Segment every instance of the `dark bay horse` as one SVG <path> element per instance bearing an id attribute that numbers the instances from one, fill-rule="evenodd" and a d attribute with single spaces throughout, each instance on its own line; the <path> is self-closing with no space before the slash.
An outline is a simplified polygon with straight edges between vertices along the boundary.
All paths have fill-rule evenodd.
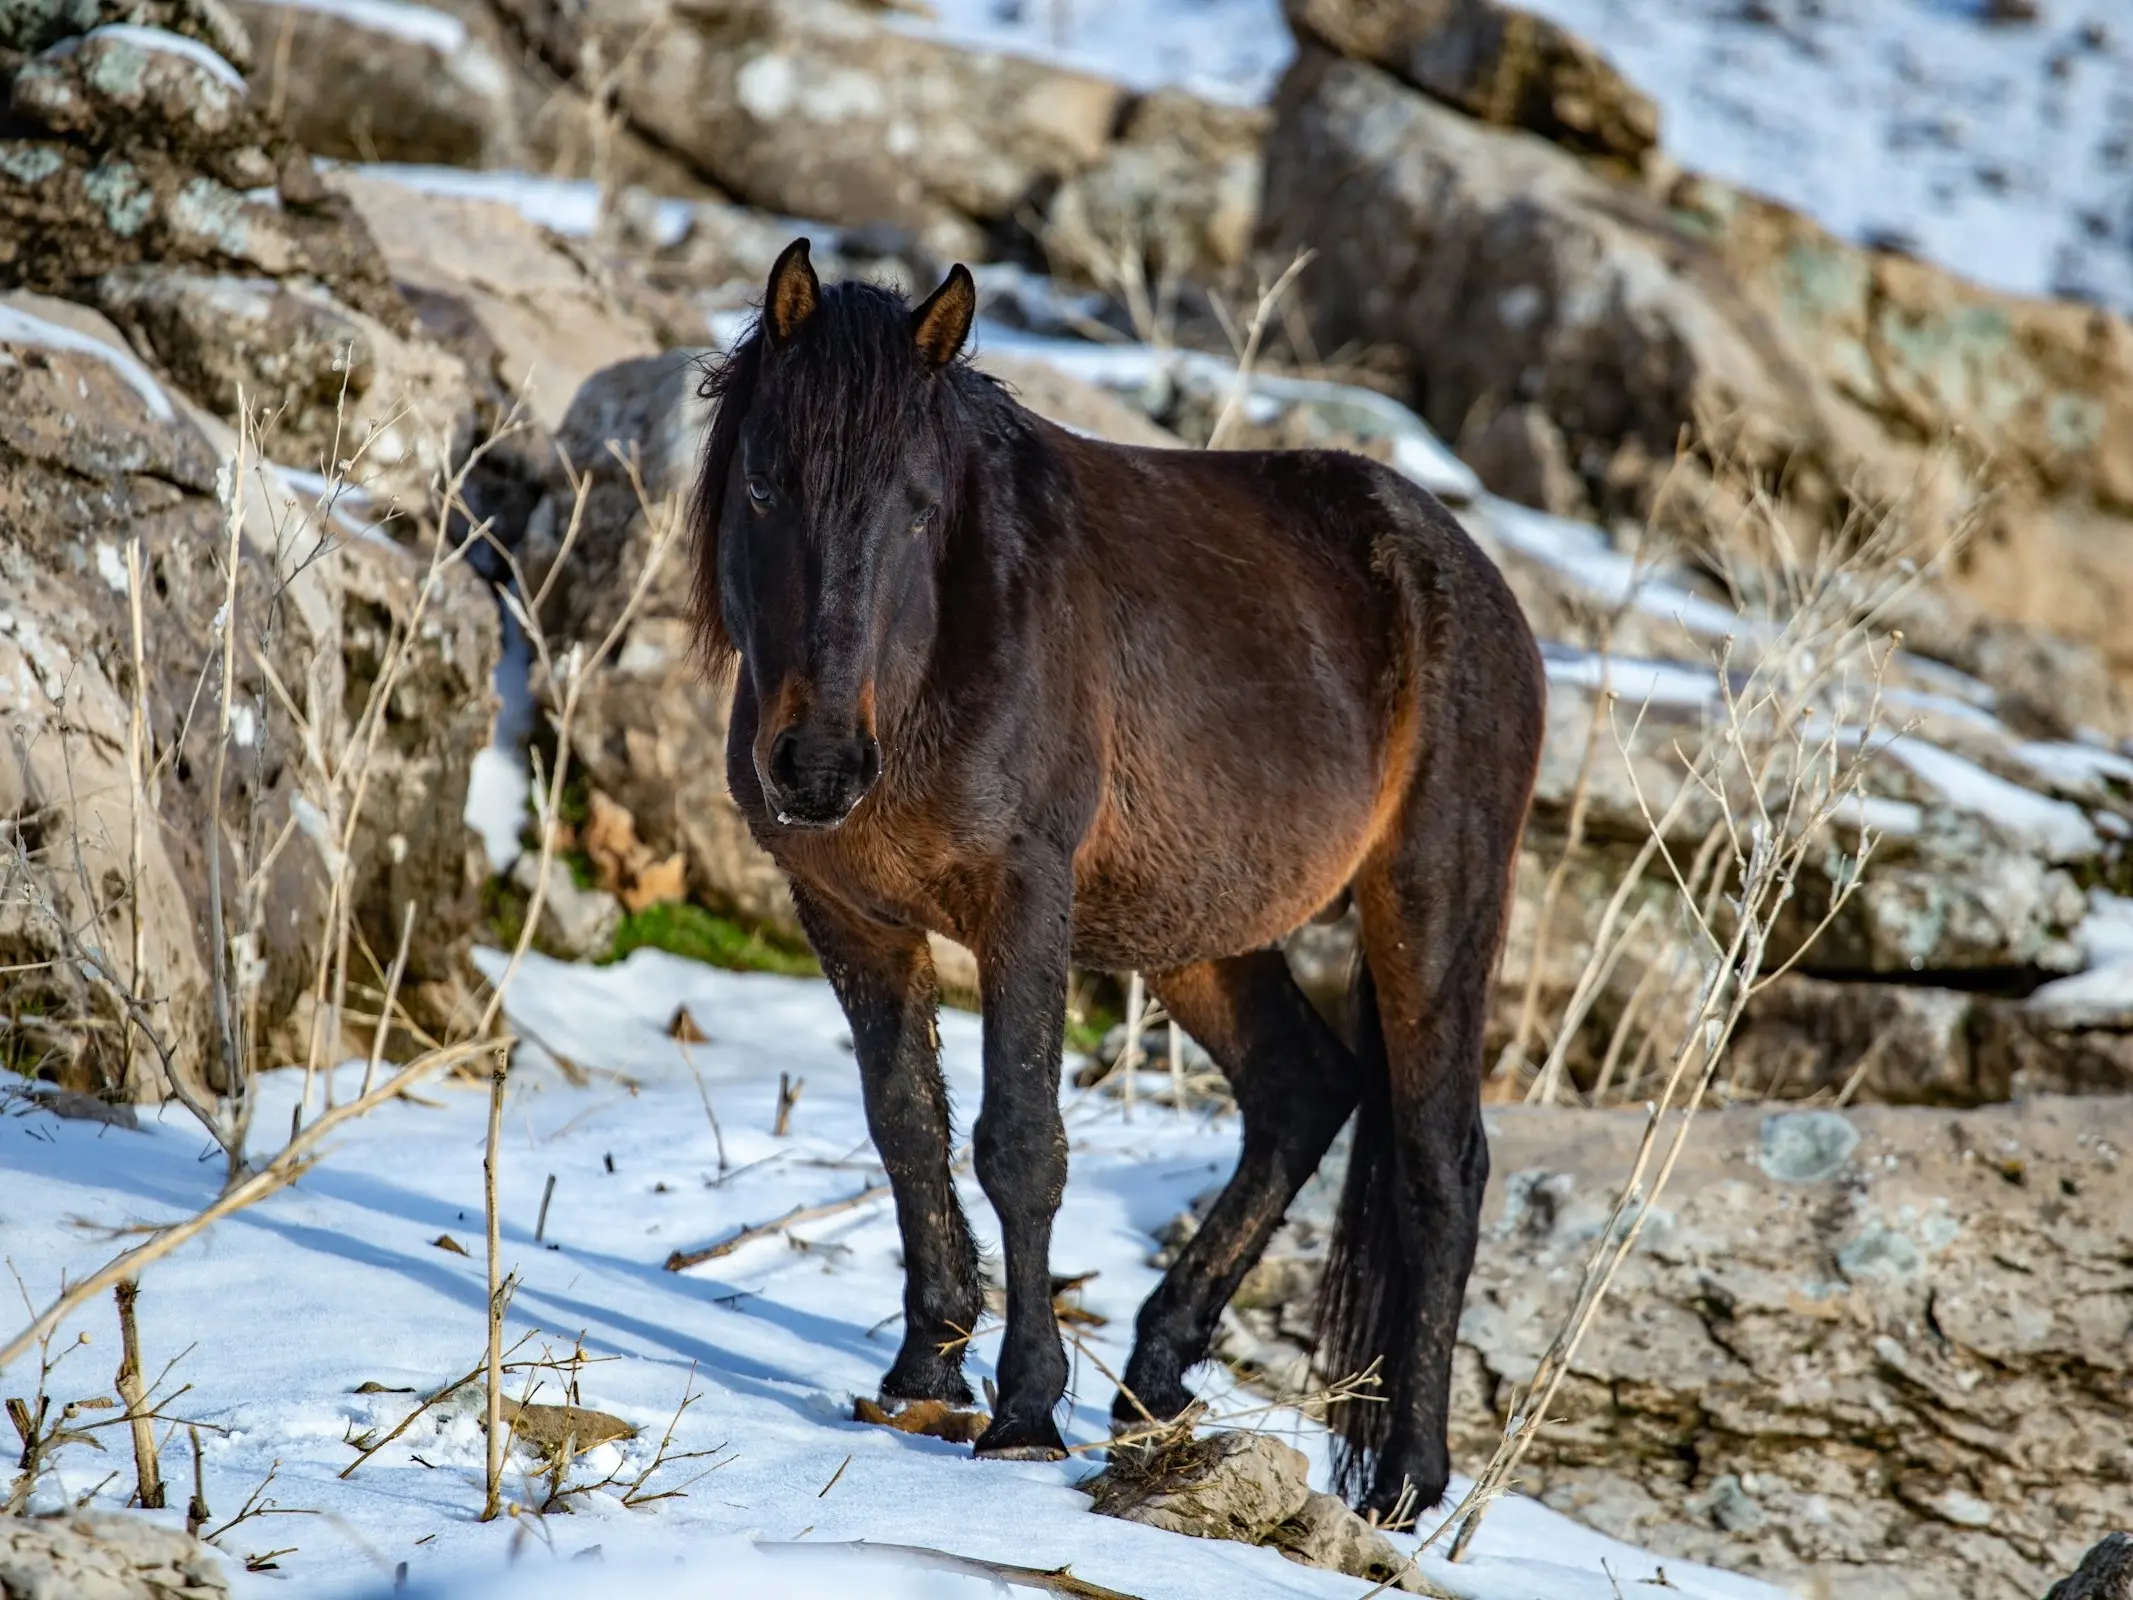
<path id="1" fill-rule="evenodd" d="M 979 1455 L 1052 1457 L 1068 1368 L 1052 1305 L 1048 1244 L 1068 1165 L 1058 1092 L 1069 966 L 1138 971 L 1227 1074 L 1244 1121 L 1239 1165 L 1202 1227 L 1143 1307 L 1115 1418 L 1176 1415 L 1226 1302 L 1345 1121 L 1362 1107 L 1320 1313 L 1321 1370 L 1342 1377 L 1381 1361 L 1383 1403 L 1349 1404 L 1336 1419 L 1343 1492 L 1382 1512 L 1409 1486 L 1425 1508 L 1443 1496 L 1450 1363 L 1488 1165 L 1478 1100 L 1484 1017 L 1542 737 L 1545 682 L 1535 641 L 1503 578 L 1438 502 L 1388 469 L 1341 452 L 1169 452 L 1097 443 L 1038 418 L 961 359 L 977 304 L 972 277 L 959 265 L 921 306 L 866 283 L 820 286 L 801 240 L 776 262 L 758 322 L 705 385 L 718 400 L 692 508 L 700 631 L 713 662 L 739 661 L 728 750 L 729 787 L 757 838 L 787 872 L 802 921 L 850 1021 L 871 1133 L 892 1182 L 906 1265 L 905 1334 L 882 1395 L 969 1403 L 961 1353 L 983 1305 L 977 1252 L 953 1185 L 927 929 L 953 936 L 977 954 L 983 1005 L 983 1097 L 974 1132 L 975 1171 L 1001 1222 L 1008 1294 L 996 1403 Z M 1347 892 L 1359 908 L 1362 943 L 1345 1042 L 1293 982 L 1277 942 Z"/>

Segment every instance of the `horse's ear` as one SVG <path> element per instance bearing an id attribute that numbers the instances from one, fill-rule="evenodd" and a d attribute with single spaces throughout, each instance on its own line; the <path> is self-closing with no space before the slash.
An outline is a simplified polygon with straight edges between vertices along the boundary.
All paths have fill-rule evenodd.
<path id="1" fill-rule="evenodd" d="M 956 358 L 969 334 L 977 306 L 975 285 L 967 268 L 959 263 L 953 265 L 944 281 L 913 314 L 913 334 L 922 358 L 933 370 L 944 367 Z"/>
<path id="2" fill-rule="evenodd" d="M 784 344 L 792 338 L 817 309 L 821 294 L 819 281 L 809 260 L 809 240 L 804 236 L 796 239 L 783 250 L 774 264 L 769 277 L 763 320 L 773 346 Z"/>

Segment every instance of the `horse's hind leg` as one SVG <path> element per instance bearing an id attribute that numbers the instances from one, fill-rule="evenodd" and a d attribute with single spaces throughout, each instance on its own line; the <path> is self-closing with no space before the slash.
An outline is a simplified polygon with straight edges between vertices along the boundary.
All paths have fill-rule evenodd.
<path id="1" fill-rule="evenodd" d="M 1121 1424 L 1174 1416 L 1190 1402 L 1183 1375 L 1204 1357 L 1223 1308 L 1254 1263 L 1356 1102 L 1354 1059 L 1300 991 L 1278 950 L 1158 974 L 1152 983 L 1167 1011 L 1204 1045 L 1229 1077 L 1243 1120 L 1242 1152 L 1234 1175 L 1137 1318 L 1137 1338 L 1113 1416 Z"/>
<path id="2" fill-rule="evenodd" d="M 973 1397 L 962 1372 L 962 1351 L 983 1307 L 976 1248 L 951 1178 L 949 1103 L 938 1060 L 935 974 L 924 934 L 855 918 L 813 898 L 795 884 L 794 897 L 802 922 L 850 1022 L 869 1129 L 892 1186 L 905 1260 L 904 1331 L 900 1353 L 880 1386 L 884 1398 L 940 1400 L 967 1405 Z"/>
<path id="3" fill-rule="evenodd" d="M 1336 1377 L 1382 1360 L 1381 1403 L 1337 1407 L 1336 1482 L 1369 1510 L 1424 1510 L 1440 1501 L 1448 1481 L 1447 1416 L 1452 1359 L 1466 1283 L 1474 1257 L 1489 1159 L 1478 1107 L 1487 1001 L 1499 949 L 1526 798 L 1509 778 L 1494 795 L 1482 770 L 1432 772 L 1433 762 L 1409 800 L 1399 832 L 1384 842 L 1355 880 L 1365 958 L 1353 1000 L 1363 1105 L 1321 1302 L 1320 1364 Z"/>

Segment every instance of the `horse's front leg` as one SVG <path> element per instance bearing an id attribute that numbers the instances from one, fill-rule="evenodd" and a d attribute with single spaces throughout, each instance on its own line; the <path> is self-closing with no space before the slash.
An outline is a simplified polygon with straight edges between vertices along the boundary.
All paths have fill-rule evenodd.
<path id="1" fill-rule="evenodd" d="M 963 1352 L 983 1306 L 977 1251 L 951 1177 L 949 1103 L 938 1060 L 936 979 L 927 941 L 920 931 L 872 922 L 816 899 L 794 884 L 794 897 L 802 922 L 851 1025 L 869 1130 L 893 1188 L 906 1268 L 904 1337 L 899 1355 L 880 1386 L 884 1399 L 969 1403 L 973 1397 L 962 1372 Z"/>
<path id="2" fill-rule="evenodd" d="M 1070 863 L 1064 858 L 1046 869 L 1010 875 L 978 950 L 983 1007 L 983 1104 L 973 1132 L 976 1173 L 1000 1221 L 1005 1255 L 1006 1316 L 995 1416 L 975 1447 L 979 1455 L 1051 1459 L 1065 1454 L 1054 1415 L 1069 1374 L 1052 1300 L 1049 1241 L 1067 1174 L 1067 1149 L 1058 1093 L 1071 942 L 1072 886 Z"/>

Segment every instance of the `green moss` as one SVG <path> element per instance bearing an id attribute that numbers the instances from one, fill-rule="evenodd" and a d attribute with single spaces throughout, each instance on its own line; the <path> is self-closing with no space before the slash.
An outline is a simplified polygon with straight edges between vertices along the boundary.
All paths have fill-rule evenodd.
<path id="1" fill-rule="evenodd" d="M 609 961 L 619 960 L 638 948 L 652 948 L 728 970 L 768 972 L 796 976 L 820 976 L 820 968 L 811 953 L 767 933 L 692 904 L 674 903 L 651 906 L 622 920 Z"/>

